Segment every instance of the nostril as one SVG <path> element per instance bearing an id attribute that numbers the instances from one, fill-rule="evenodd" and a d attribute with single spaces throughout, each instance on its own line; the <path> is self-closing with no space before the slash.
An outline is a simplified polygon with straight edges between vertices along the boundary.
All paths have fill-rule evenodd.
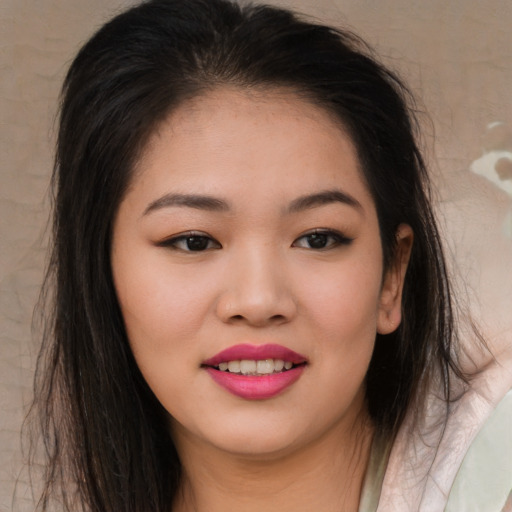
<path id="1" fill-rule="evenodd" d="M 281 323 L 286 322 L 286 316 L 281 314 L 277 314 L 266 318 L 256 318 L 250 315 L 246 316 L 242 314 L 237 314 L 229 317 L 229 322 L 233 322 L 238 323 L 238 322 L 247 321 L 251 323 L 256 325 L 273 324 L 277 324 Z"/>
<path id="2" fill-rule="evenodd" d="M 258 293 L 252 293 L 246 292 L 242 293 L 238 293 L 236 289 L 226 291 L 219 299 L 216 305 L 215 313 L 223 322 L 227 323 L 240 324 L 244 323 L 260 327 L 266 325 L 276 325 L 288 322 L 293 318 L 296 311 L 296 307 L 295 303 L 287 293 L 281 296 Z"/>

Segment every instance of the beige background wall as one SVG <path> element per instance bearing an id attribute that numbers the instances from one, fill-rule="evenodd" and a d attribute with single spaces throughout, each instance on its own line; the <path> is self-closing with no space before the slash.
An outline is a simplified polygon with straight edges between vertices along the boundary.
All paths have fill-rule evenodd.
<path id="1" fill-rule="evenodd" d="M 497 179 L 493 168 L 494 160 L 512 150 L 512 137 L 505 129 L 512 129 L 512 3 L 508 0 L 431 0 L 427 2 L 414 0 L 301 0 L 296 2 L 273 2 L 294 7 L 323 19 L 351 26 L 377 48 L 391 66 L 401 71 L 420 97 L 433 123 L 425 122 L 425 137 L 430 163 L 440 190 L 440 214 L 450 249 L 455 256 L 475 311 L 485 326 L 485 331 L 499 354 L 512 343 L 512 196 Z M 0 511 L 10 510 L 14 483 L 21 465 L 19 430 L 29 400 L 37 340 L 31 339 L 31 316 L 42 277 L 45 256 L 44 227 L 47 220 L 47 192 L 53 143 L 53 127 L 58 90 L 67 65 L 80 44 L 109 16 L 130 2 L 118 0 L 0 0 L 0 156 Z M 22 497 L 26 492 L 26 477 L 22 476 L 17 490 Z M 506 124 L 485 135 L 486 125 L 497 122 Z M 31 506 L 22 500 L 20 509 L 32 510 Z M 486 149 L 488 156 L 474 165 Z"/>

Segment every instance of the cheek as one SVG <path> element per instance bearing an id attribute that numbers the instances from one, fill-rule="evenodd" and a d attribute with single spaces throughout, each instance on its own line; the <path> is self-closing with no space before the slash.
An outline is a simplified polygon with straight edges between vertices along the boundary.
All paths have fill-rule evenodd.
<path id="1" fill-rule="evenodd" d="M 198 354 L 199 334 L 209 308 L 209 302 L 204 289 L 188 276 L 186 272 L 172 272 L 169 266 L 155 264 L 142 267 L 126 266 L 127 272 L 122 272 L 122 266 L 118 264 L 115 278 L 117 291 L 129 343 L 136 362 L 146 382 L 166 409 L 170 411 L 181 410 L 181 397 L 187 395 L 183 393 L 183 387 L 192 387 L 190 368 L 199 368 Z"/>
<path id="2" fill-rule="evenodd" d="M 350 269 L 340 269 L 336 272 L 330 272 L 322 278 L 316 287 L 309 287 L 310 291 L 305 309 L 309 314 L 310 335 L 315 338 L 314 351 L 315 357 L 328 366 L 330 375 L 335 375 L 348 386 L 361 384 L 368 367 L 373 351 L 377 329 L 381 276 L 374 264 L 370 272 L 363 263 L 351 265 Z"/>
<path id="3" fill-rule="evenodd" d="M 129 341 L 136 357 L 146 356 L 146 351 L 156 354 L 176 354 L 184 345 L 183 340 L 193 341 L 194 334 L 199 330 L 210 307 L 213 283 L 205 284 L 196 274 L 188 275 L 193 271 L 181 268 L 179 272 L 165 261 L 165 257 L 151 260 L 145 265 L 132 265 L 133 260 L 127 255 L 116 261 L 114 276 L 118 299 L 120 304 Z M 143 256 L 139 255 L 141 261 L 145 261 Z"/>
<path id="4" fill-rule="evenodd" d="M 380 273 L 376 272 L 374 268 L 367 269 L 362 265 L 353 265 L 348 270 L 344 268 L 334 272 L 330 272 L 323 276 L 318 276 L 317 285 L 313 287 L 309 286 L 307 296 L 307 309 L 312 312 L 317 322 L 325 327 L 346 335 L 352 332 L 369 331 L 375 336 L 377 316 L 379 305 L 381 281 Z"/>

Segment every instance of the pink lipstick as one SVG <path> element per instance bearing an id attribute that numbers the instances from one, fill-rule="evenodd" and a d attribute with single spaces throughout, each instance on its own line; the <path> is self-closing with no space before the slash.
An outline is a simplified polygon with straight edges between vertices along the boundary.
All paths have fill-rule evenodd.
<path id="1" fill-rule="evenodd" d="M 274 344 L 260 345 L 241 344 L 229 348 L 204 361 L 202 365 L 215 382 L 233 395 L 249 400 L 261 400 L 271 398 L 281 393 L 299 379 L 307 363 L 307 358 L 283 346 Z M 256 361 L 259 368 L 265 368 L 262 374 L 256 370 Z"/>

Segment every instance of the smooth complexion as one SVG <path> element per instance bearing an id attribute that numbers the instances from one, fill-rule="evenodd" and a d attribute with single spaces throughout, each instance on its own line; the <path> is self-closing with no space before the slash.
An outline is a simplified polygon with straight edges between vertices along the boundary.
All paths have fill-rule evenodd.
<path id="1" fill-rule="evenodd" d="M 399 325 L 402 284 L 412 241 L 411 229 L 404 225 L 399 226 L 397 260 L 383 276 L 382 251 L 374 202 L 363 179 L 354 147 L 341 125 L 326 112 L 287 91 L 244 92 L 233 89 L 219 89 L 191 100 L 176 109 L 154 134 L 137 165 L 132 183 L 119 209 L 114 226 L 112 263 L 115 285 L 134 357 L 147 383 L 169 414 L 170 426 L 185 472 L 183 492 L 173 511 L 209 511 L 356 510 L 373 434 L 364 403 L 364 379 L 372 353 L 376 332 L 389 333 Z M 248 399 L 235 395 L 213 380 L 203 363 L 228 348 L 238 345 L 280 345 L 308 358 L 298 380 L 268 399 Z"/>

